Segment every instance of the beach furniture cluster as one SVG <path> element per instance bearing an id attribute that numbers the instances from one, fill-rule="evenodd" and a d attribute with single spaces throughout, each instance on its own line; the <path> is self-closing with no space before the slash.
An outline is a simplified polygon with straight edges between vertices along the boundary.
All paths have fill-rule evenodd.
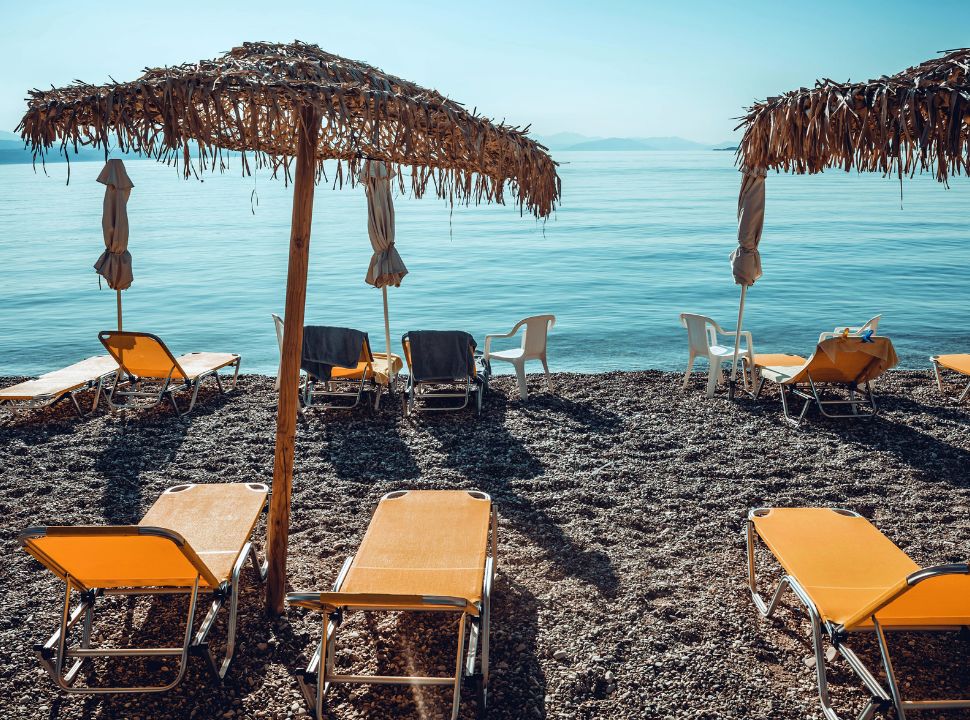
<path id="1" fill-rule="evenodd" d="M 250 560 L 260 580 L 266 578 L 267 564 L 258 560 L 252 537 L 259 517 L 267 508 L 269 489 L 264 483 L 218 484 L 180 484 L 165 491 L 136 526 L 35 527 L 18 534 L 23 548 L 65 584 L 60 624 L 48 640 L 34 649 L 42 665 L 60 689 L 68 693 L 87 694 L 164 692 L 180 684 L 192 655 L 202 656 L 215 679 L 226 677 L 235 649 L 241 571 Z M 335 683 L 436 685 L 452 687 L 452 720 L 458 716 L 461 691 L 466 682 L 474 687 L 480 712 L 487 703 L 491 593 L 497 563 L 498 515 L 489 495 L 476 491 L 446 490 L 405 490 L 387 494 L 380 500 L 357 553 L 347 558 L 330 590 L 287 594 L 289 605 L 321 613 L 321 638 L 306 668 L 294 671 L 311 713 L 323 719 L 325 693 Z M 337 672 L 334 661 L 337 632 L 345 613 L 352 612 L 441 612 L 458 614 L 458 652 L 451 676 L 355 675 Z M 180 645 L 156 647 L 104 647 L 92 643 L 96 607 L 101 597 L 185 594 L 189 599 Z M 136 658 L 178 658 L 174 677 L 160 677 L 156 684 L 123 686 L 95 685 L 80 682 L 85 662 L 98 658 Z M 210 650 L 209 635 L 227 602 L 225 649 L 220 658 Z M 201 596 L 211 597 L 211 606 L 195 630 Z"/>
<path id="2" fill-rule="evenodd" d="M 149 70 L 138 82 L 32 91 L 22 137 L 40 154 L 60 140 L 64 148 L 82 138 L 103 147 L 113 135 L 126 147 L 164 160 L 184 157 L 186 177 L 193 171 L 189 148 L 195 142 L 197 170 L 221 162 L 223 149 L 255 153 L 256 163 L 290 175 L 290 160 L 296 160 L 285 315 L 277 324 L 281 353 L 273 493 L 265 485 L 180 485 L 167 490 L 136 527 L 33 527 L 19 536 L 25 549 L 66 584 L 60 626 L 36 654 L 60 688 L 78 693 L 163 691 L 179 683 L 191 652 L 201 653 L 217 677 L 224 677 L 232 660 L 240 571 L 248 558 L 266 582 L 266 608 L 274 614 L 291 605 L 322 613 L 320 639 L 306 669 L 295 674 L 311 712 L 322 719 L 325 693 L 335 683 L 396 683 L 451 686 L 455 720 L 463 679 L 473 680 L 483 709 L 487 700 L 490 604 L 498 546 L 497 511 L 486 493 L 461 490 L 404 490 L 383 496 L 356 555 L 348 559 L 329 591 L 284 593 L 286 548 L 297 407 L 357 407 L 370 391 L 374 408 L 394 385 L 395 369 L 407 365 L 406 408 L 427 412 L 434 397 L 481 410 L 491 359 L 512 362 L 524 394 L 522 363 L 540 359 L 548 374 L 544 341 L 552 316 L 529 320 L 519 352 L 478 352 L 474 338 L 461 331 L 411 331 L 402 338 L 403 359 L 390 354 L 386 287 L 398 285 L 407 271 L 394 247 L 390 180 L 410 165 L 413 195 L 420 197 L 429 189 L 452 201 L 502 201 L 507 186 L 522 211 L 548 218 L 560 197 L 555 161 L 522 130 L 491 122 L 437 93 L 300 42 L 284 45 L 249 43 L 213 61 Z M 970 171 L 966 131 L 968 50 L 959 50 L 895 76 L 856 84 L 825 82 L 758 103 L 748 112 L 739 158 L 738 246 L 732 256 L 733 275 L 741 290 L 737 330 L 727 331 L 706 316 L 682 315 L 689 338 L 689 366 L 699 357 L 709 360 L 708 396 L 724 383 L 720 366 L 730 359 L 732 393 L 740 368 L 742 389 L 756 399 L 767 382 L 779 386 L 785 420 L 797 426 L 813 403 L 827 417 L 875 418 L 872 384 L 898 362 L 890 339 L 876 334 L 878 320 L 822 334 L 811 355 L 759 354 L 742 324 L 746 292 L 762 275 L 760 251 L 767 171 L 820 172 L 828 166 L 904 174 L 926 169 L 945 182 L 950 174 Z M 890 709 L 902 720 L 908 710 L 970 708 L 970 699 L 904 701 L 886 638 L 889 630 L 956 630 L 970 625 L 970 564 L 960 563 L 921 568 L 861 516 L 849 510 L 820 508 L 760 508 L 748 515 L 748 584 L 758 613 L 770 617 L 789 588 L 808 612 L 823 716 L 838 720 L 828 692 L 823 636 L 847 662 L 871 696 L 859 719 Z M 338 178 L 364 184 L 368 195 L 368 229 L 374 252 L 366 281 L 383 290 L 386 348 L 383 359 L 372 351 L 367 334 L 354 329 L 303 325 L 314 188 L 325 158 L 338 161 Z M 101 335 L 118 369 L 106 403 L 114 410 L 126 400 L 152 406 L 174 398 L 176 388 L 191 392 L 190 410 L 203 379 L 240 365 L 238 355 L 175 356 L 153 335 L 122 332 L 120 292 L 131 283 L 124 202 L 133 185 L 117 166 L 105 168 L 105 253 L 95 267 L 118 293 L 118 331 Z M 458 648 L 453 674 L 431 677 L 342 675 L 334 666 L 337 636 L 345 612 L 453 611 L 458 617 Z M 99 596 L 141 594 L 186 594 L 191 599 L 180 648 L 93 648 L 93 611 Z M 152 687 L 98 687 L 76 683 L 87 658 L 168 655 L 180 658 L 176 679 Z M 75 396 L 84 387 L 105 393 L 104 365 L 87 361 L 8 390 L 8 402 L 39 406 Z M 759 538 L 785 572 L 776 592 L 767 602 L 758 591 L 756 545 Z M 856 632 L 875 632 L 888 689 L 847 644 Z M 209 651 L 209 634 L 228 597 L 227 651 L 220 660 Z M 941 391 L 943 369 L 970 377 L 970 354 L 931 357 Z M 267 562 L 258 562 L 251 544 L 259 513 L 269 504 Z M 211 592 L 212 606 L 193 635 L 198 596 Z M 834 400 L 823 391 L 845 391 Z"/>
<path id="3" fill-rule="evenodd" d="M 679 317 L 688 334 L 688 362 L 682 386 L 688 388 L 694 363 L 699 358 L 708 361 L 707 397 L 713 397 L 718 387 L 726 385 L 723 364 L 740 363 L 743 389 L 750 398 L 758 400 L 766 383 L 777 385 L 785 421 L 796 428 L 801 424 L 813 404 L 824 417 L 834 418 L 870 419 L 879 414 L 872 385 L 876 379 L 899 363 L 890 338 L 875 335 L 882 315 L 878 315 L 859 326 L 843 326 L 821 333 L 813 353 L 808 357 L 784 353 L 757 353 L 751 331 L 726 331 L 711 317 L 683 312 Z M 940 392 L 945 394 L 941 369 L 949 370 L 970 379 L 970 354 L 934 356 L 930 357 Z M 727 343 L 719 343 L 719 336 L 743 339 L 736 351 Z M 961 403 L 970 392 L 969 383 L 956 400 Z M 831 391 L 842 389 L 844 394 L 832 397 Z M 800 409 L 793 405 L 802 402 Z"/>

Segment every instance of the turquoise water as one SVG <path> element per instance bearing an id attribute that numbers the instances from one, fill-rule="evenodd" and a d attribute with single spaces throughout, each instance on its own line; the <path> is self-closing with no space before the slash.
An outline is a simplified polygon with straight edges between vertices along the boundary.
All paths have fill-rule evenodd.
<path id="1" fill-rule="evenodd" d="M 410 271 L 401 287 L 389 290 L 394 344 L 407 329 L 462 328 L 482 339 L 486 332 L 503 332 L 524 315 L 552 312 L 559 317 L 549 348 L 553 370 L 588 371 L 635 368 L 682 369 L 687 338 L 676 317 L 684 310 L 711 315 L 727 328 L 735 325 L 739 290 L 733 283 L 727 258 L 735 244 L 735 209 L 739 178 L 730 152 L 644 153 L 559 153 L 564 196 L 561 210 L 544 225 L 508 207 L 455 207 L 436 199 L 396 199 L 398 247 Z M 948 191 L 927 176 L 905 181 L 902 210 L 897 180 L 832 172 L 816 177 L 770 176 L 767 185 L 767 214 L 762 248 L 765 276 L 749 291 L 745 327 L 754 331 L 756 349 L 810 353 L 819 332 L 883 313 L 882 333 L 893 338 L 905 367 L 925 367 L 930 352 L 970 351 L 970 241 L 970 182 L 960 176 Z M 291 189 L 265 175 L 243 179 L 235 166 L 228 172 L 186 182 L 176 170 L 149 160 L 125 160 L 135 186 L 129 206 L 135 283 L 123 296 L 126 329 L 151 331 L 164 337 L 174 351 L 223 350 L 242 353 L 244 371 L 275 372 L 277 348 L 270 312 L 282 312 L 287 258 Z M 27 165 L 0 165 L 0 314 L 0 375 L 36 374 L 101 351 L 95 335 L 115 323 L 115 293 L 99 286 L 92 265 L 102 250 L 100 218 L 103 187 L 94 181 L 102 163 L 74 163 L 68 187 L 65 165 L 49 166 L 49 177 Z M 381 293 L 362 282 L 370 256 L 363 189 L 333 190 L 328 183 L 316 190 L 306 322 L 348 325 L 369 331 L 375 348 L 383 345 Z"/>

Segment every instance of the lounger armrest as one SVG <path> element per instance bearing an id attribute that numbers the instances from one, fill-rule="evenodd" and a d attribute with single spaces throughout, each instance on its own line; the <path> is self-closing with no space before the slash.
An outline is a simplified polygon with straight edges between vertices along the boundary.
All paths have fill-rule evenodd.
<path id="1" fill-rule="evenodd" d="M 918 584 L 936 577 L 944 575 L 970 575 L 970 565 L 963 563 L 954 563 L 945 565 L 933 566 L 916 571 L 903 578 L 892 587 L 855 613 L 844 621 L 843 627 L 849 629 L 865 621 L 876 614 L 892 602 Z"/>
<path id="2" fill-rule="evenodd" d="M 332 592 L 307 592 L 305 593 L 289 593 L 286 598 L 290 605 L 321 612 L 331 612 L 341 609 L 360 609 L 405 610 L 423 609 L 460 610 L 476 616 L 479 611 L 477 606 L 464 598 L 446 596 Z"/>

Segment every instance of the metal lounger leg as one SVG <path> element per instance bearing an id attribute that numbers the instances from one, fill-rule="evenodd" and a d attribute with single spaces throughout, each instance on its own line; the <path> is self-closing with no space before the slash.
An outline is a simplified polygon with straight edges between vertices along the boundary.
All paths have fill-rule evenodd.
<path id="1" fill-rule="evenodd" d="M 231 662 L 234 653 L 237 624 L 238 600 L 241 572 L 246 560 L 251 557 L 259 575 L 264 579 L 264 575 L 255 555 L 255 551 L 251 543 L 247 542 L 234 565 L 229 586 L 218 589 L 211 606 L 196 635 L 192 645 L 193 650 L 206 658 L 210 670 L 218 680 L 224 679 Z M 218 664 L 206 641 L 228 593 L 230 602 L 226 646 L 222 662 Z"/>
<path id="2" fill-rule="evenodd" d="M 59 628 L 43 647 L 38 649 L 37 653 L 42 663 L 59 687 L 66 692 L 78 694 L 155 693 L 168 691 L 180 683 L 187 668 L 200 580 L 197 576 L 191 591 L 182 648 L 90 648 L 90 641 L 93 606 L 93 593 L 84 600 L 74 613 L 70 613 L 71 579 L 68 575 L 61 621 Z M 99 687 L 73 687 L 72 683 L 86 657 L 155 657 L 172 655 L 181 657 L 176 677 L 168 684 L 153 686 Z M 68 644 L 68 633 L 83 614 L 84 618 L 81 648 L 71 648 Z M 78 658 L 66 674 L 63 669 L 66 660 L 71 657 Z"/>
<path id="3" fill-rule="evenodd" d="M 465 650 L 466 634 L 466 622 L 467 614 L 463 612 L 459 620 L 458 635 L 459 636 L 455 671 L 453 697 L 453 706 L 451 716 L 451 720 L 457 720 L 459 709 L 461 688 L 463 673 L 463 662 Z"/>

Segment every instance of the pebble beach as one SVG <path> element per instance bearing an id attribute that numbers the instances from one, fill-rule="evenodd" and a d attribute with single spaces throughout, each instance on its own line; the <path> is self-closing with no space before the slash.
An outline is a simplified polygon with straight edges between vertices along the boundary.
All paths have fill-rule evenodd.
<path id="1" fill-rule="evenodd" d="M 941 398 L 928 371 L 893 371 L 877 382 L 881 413 L 873 422 L 822 421 L 815 412 L 799 431 L 784 424 L 777 395 L 767 391 L 760 401 L 704 398 L 702 375 L 683 391 L 677 374 L 649 371 L 554 375 L 555 393 L 547 392 L 531 377 L 533 396 L 523 403 L 508 376 L 493 381 L 481 418 L 471 412 L 406 419 L 396 403 L 379 413 L 310 412 L 298 429 L 288 570 L 289 590 L 328 589 L 346 556 L 355 552 L 378 498 L 397 488 L 468 488 L 490 493 L 500 515 L 497 587 L 493 590 L 490 720 L 529 718 L 728 718 L 770 720 L 821 717 L 805 616 L 790 597 L 774 620 L 761 620 L 748 596 L 743 528 L 748 508 L 762 506 L 840 506 L 862 513 L 921 565 L 966 561 L 970 512 L 970 408 Z M 17 531 L 40 524 L 135 524 L 165 487 L 188 482 L 271 482 L 276 408 L 273 379 L 245 374 L 232 394 L 202 393 L 196 411 L 181 423 L 169 409 L 77 419 L 68 403 L 19 417 L 0 416 L 0 512 L 4 519 L 0 581 L 6 593 L 0 623 L 0 691 L 8 717 L 45 719 L 308 718 L 295 678 L 319 637 L 320 617 L 294 608 L 272 620 L 264 614 L 262 586 L 250 568 L 244 574 L 235 660 L 224 683 L 214 682 L 199 659 L 193 659 L 182 685 L 159 696 L 60 697 L 30 650 L 56 628 L 64 585 L 18 547 Z M 454 667 L 454 620 L 448 616 L 366 615 L 351 614 L 338 634 L 338 666 L 362 671 L 440 673 Z M 897 668 L 912 695 L 970 695 L 970 669 L 961 661 L 970 646 L 966 636 L 930 638 L 894 635 Z M 329 695 L 330 718 L 445 717 L 451 703 L 447 689 L 340 686 Z M 169 597 L 104 602 L 94 633 L 97 641 L 174 639 L 185 606 Z M 845 718 L 857 715 L 868 698 L 841 659 L 829 670 L 833 700 Z M 126 662 L 98 669 L 98 679 L 130 681 L 166 668 Z M 874 643 L 864 636 L 854 645 L 871 668 L 879 665 Z M 779 574 L 765 555 L 758 562 L 766 584 Z M 476 718 L 474 693 L 463 698 L 461 718 Z"/>

